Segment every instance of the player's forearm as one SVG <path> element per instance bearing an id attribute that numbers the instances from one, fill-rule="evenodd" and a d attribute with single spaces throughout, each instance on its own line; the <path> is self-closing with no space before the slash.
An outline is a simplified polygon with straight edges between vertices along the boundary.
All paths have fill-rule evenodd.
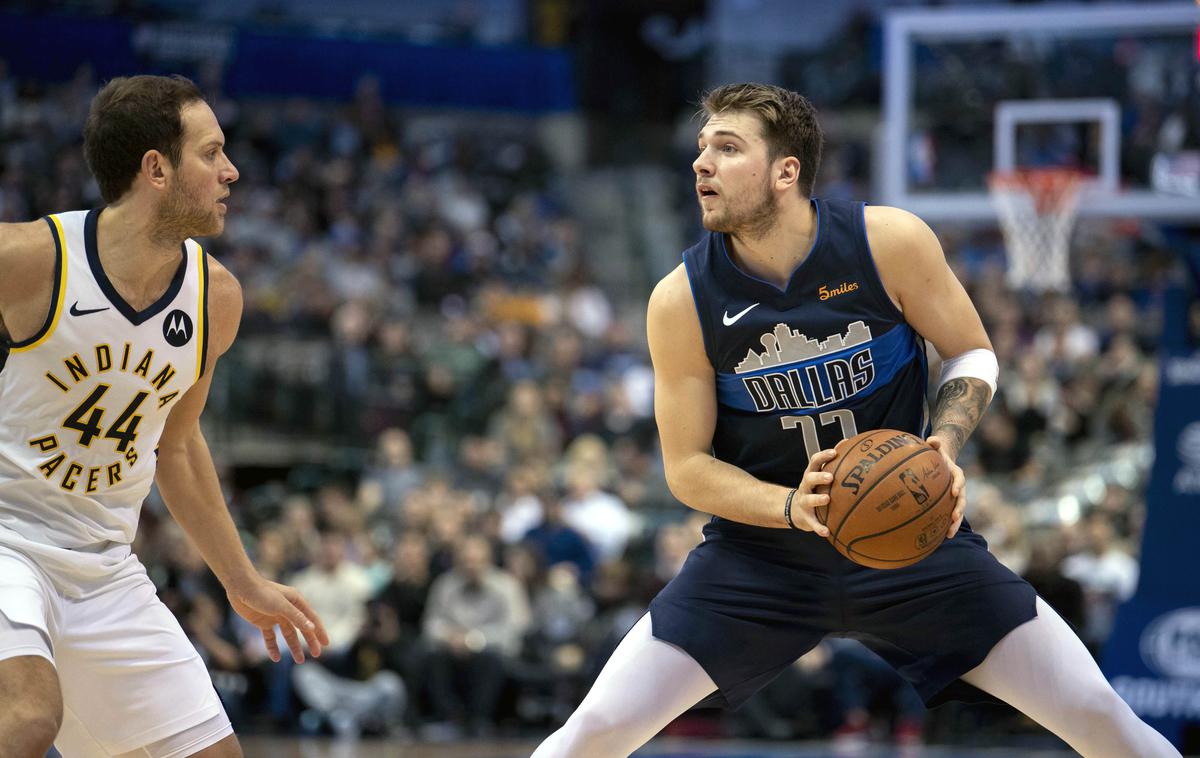
<path id="1" fill-rule="evenodd" d="M 227 509 L 210 453 L 202 435 L 198 430 L 189 440 L 177 449 L 160 448 L 156 481 L 164 501 L 175 520 L 196 545 L 208 566 L 227 589 L 253 579 L 256 572 L 245 551 L 235 525 Z"/>
<path id="2" fill-rule="evenodd" d="M 740 523 L 773 528 L 788 528 L 784 515 L 784 507 L 790 488 L 762 481 L 738 467 L 705 454 L 697 454 L 667 466 L 667 483 L 675 497 L 694 509 Z"/>
<path id="3" fill-rule="evenodd" d="M 932 436 L 940 437 L 946 444 L 946 452 L 955 460 L 979 422 L 990 401 L 991 389 L 985 381 L 970 377 L 959 377 L 946 382 L 938 391 L 932 418 Z"/>

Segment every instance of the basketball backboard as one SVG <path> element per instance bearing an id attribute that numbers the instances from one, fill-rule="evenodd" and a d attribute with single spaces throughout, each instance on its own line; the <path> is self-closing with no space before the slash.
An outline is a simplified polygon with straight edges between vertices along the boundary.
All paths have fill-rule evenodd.
<path id="1" fill-rule="evenodd" d="M 1200 221 L 1200 128 L 1193 110 L 1200 95 L 1200 65 L 1195 50 L 1200 8 L 1191 2 L 1110 5 L 1067 5 L 896 10 L 885 18 L 884 115 L 876 196 L 931 220 L 992 220 L 996 213 L 987 192 L 987 174 L 1023 166 L 1069 166 L 1094 176 L 1079 208 L 1082 216 L 1139 217 Z"/>

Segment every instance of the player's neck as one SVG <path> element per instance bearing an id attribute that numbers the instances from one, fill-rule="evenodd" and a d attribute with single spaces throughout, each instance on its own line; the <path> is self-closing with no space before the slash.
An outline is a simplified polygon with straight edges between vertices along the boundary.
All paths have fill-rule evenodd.
<path id="1" fill-rule="evenodd" d="M 808 198 L 804 198 L 797 202 L 789 203 L 781 209 L 775 223 L 761 234 L 730 233 L 727 241 L 735 260 L 744 271 L 774 284 L 781 289 L 787 286 L 794 272 L 807 256 L 812 246 L 816 231 L 816 212 Z"/>
<path id="2" fill-rule="evenodd" d="M 106 275 L 124 299 L 134 307 L 154 302 L 164 292 L 180 263 L 180 241 L 165 241 L 155 238 L 153 226 L 155 215 L 152 209 L 128 201 L 104 209 L 97 221 L 97 254 Z"/>

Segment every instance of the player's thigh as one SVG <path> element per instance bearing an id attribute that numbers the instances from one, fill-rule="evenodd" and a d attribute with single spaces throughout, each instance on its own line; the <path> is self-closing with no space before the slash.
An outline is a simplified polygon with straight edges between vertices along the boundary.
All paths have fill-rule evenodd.
<path id="1" fill-rule="evenodd" d="M 29 558 L 0 545 L 0 745 L 13 744 L 6 738 L 12 728 L 39 729 L 53 737 L 62 721 L 62 698 L 58 674 L 54 665 L 51 630 L 58 627 L 55 593 L 47 578 Z"/>
<path id="2" fill-rule="evenodd" d="M 64 603 L 64 629 L 56 648 L 56 662 L 63 686 L 66 715 L 57 745 L 68 756 L 73 746 L 81 755 L 98 747 L 110 754 L 121 755 L 188 732 L 212 721 L 212 730 L 228 727 L 228 721 L 203 662 L 171 613 L 158 599 L 153 586 L 143 574 L 100 596 Z M 223 740 L 231 729 L 218 736 Z"/>
<path id="3" fill-rule="evenodd" d="M 23 655 L 0 660 L 0 744 L 14 744 L 17 734 L 26 734 L 31 730 L 44 732 L 52 736 L 57 733 L 62 721 L 62 697 L 58 677 L 53 665 L 47 658 L 36 655 Z"/>

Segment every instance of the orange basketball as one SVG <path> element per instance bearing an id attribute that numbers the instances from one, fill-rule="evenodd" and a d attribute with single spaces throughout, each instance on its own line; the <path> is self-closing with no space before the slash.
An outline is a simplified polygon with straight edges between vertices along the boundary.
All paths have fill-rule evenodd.
<path id="1" fill-rule="evenodd" d="M 955 502 L 950 493 L 951 472 L 942 455 L 918 437 L 898 430 L 882 429 L 862 433 L 838 444 L 835 449 L 838 455 L 823 468 L 833 473 L 833 483 L 827 488 L 831 503 L 815 509 L 815 516 L 830 529 L 829 540 L 839 552 L 856 563 L 873 568 L 892 569 L 910 565 L 930 554 L 945 539 Z"/>

